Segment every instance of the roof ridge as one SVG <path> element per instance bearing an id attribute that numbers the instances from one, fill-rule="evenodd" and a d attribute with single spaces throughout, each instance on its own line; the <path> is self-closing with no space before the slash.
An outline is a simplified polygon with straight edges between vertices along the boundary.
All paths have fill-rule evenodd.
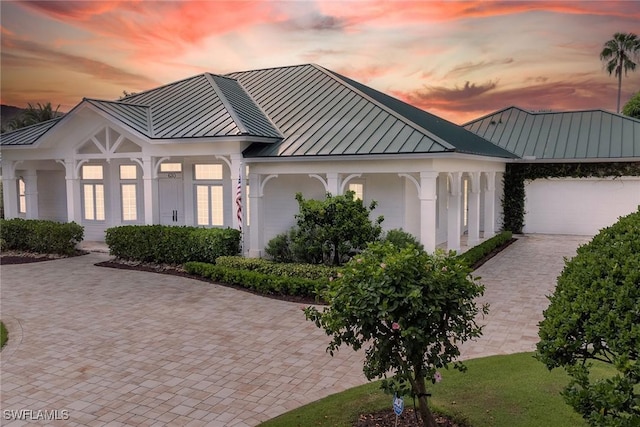
<path id="1" fill-rule="evenodd" d="M 121 100 L 112 100 L 114 101 L 95 98 L 84 97 L 83 100 L 110 103 L 114 103 L 118 104 L 127 105 L 138 107 L 151 108 L 151 106 L 146 104 L 140 104 L 128 102 L 124 102 Z"/>
<path id="2" fill-rule="evenodd" d="M 249 134 L 248 130 L 242 121 L 240 117 L 236 112 L 234 107 L 225 95 L 223 91 L 215 81 L 214 79 L 215 75 L 211 73 L 205 73 L 204 76 L 218 96 L 220 100 L 236 125 L 242 134 Z M 236 79 L 230 79 L 236 81 Z"/>
<path id="3" fill-rule="evenodd" d="M 132 94 L 122 99 L 137 97 L 144 94 L 158 90 L 163 88 L 172 86 L 182 82 L 197 78 L 198 77 L 202 77 L 208 73 L 205 72 L 198 74 L 178 80 L 161 85 L 156 87 Z"/>
<path id="4" fill-rule="evenodd" d="M 334 72 L 316 64 L 309 64 L 311 65 L 335 80 L 345 85 L 356 93 L 374 104 L 394 117 L 406 124 L 421 132 L 448 150 L 453 150 L 457 149 L 453 145 L 411 120 L 363 92 L 345 80 L 338 78 L 338 74 Z"/>
<path id="5" fill-rule="evenodd" d="M 462 124 L 459 126 L 464 127 L 465 127 L 471 124 L 485 119 L 491 116 L 493 116 L 497 114 L 503 113 L 508 110 L 512 109 L 516 109 L 522 111 L 526 113 L 531 114 L 531 112 L 525 110 L 519 107 L 512 105 L 486 114 L 470 121 Z"/>
<path id="6" fill-rule="evenodd" d="M 295 68 L 309 66 L 317 66 L 316 64 L 310 63 L 301 63 L 303 64 L 288 65 L 282 66 L 266 67 L 255 69 L 245 70 L 239 71 L 235 71 L 224 74 L 223 76 L 227 77 L 231 74 L 247 73 L 254 72 L 273 70 L 289 68 Z M 233 77 L 228 77 L 231 78 Z"/>

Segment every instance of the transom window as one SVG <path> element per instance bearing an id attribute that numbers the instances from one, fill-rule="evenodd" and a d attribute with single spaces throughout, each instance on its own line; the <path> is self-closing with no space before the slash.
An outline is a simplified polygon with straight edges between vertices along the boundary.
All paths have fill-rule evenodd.
<path id="1" fill-rule="evenodd" d="M 82 165 L 82 179 L 89 180 L 103 180 L 103 167 L 100 165 Z"/>
<path id="2" fill-rule="evenodd" d="M 133 180 L 137 179 L 137 169 L 136 165 L 120 165 L 120 179 L 123 180 Z"/>
<path id="3" fill-rule="evenodd" d="M 180 163 L 161 163 L 160 168 L 160 172 L 182 172 L 182 164 Z"/>
<path id="4" fill-rule="evenodd" d="M 194 176 L 195 180 L 222 180 L 223 176 L 222 164 L 195 164 Z"/>

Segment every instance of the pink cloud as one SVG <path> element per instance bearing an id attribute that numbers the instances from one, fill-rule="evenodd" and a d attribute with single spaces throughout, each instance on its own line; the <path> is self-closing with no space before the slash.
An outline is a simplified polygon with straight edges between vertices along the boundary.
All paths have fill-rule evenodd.
<path id="1" fill-rule="evenodd" d="M 398 1 L 377 0 L 365 2 L 358 2 L 358 7 L 344 7 L 343 3 L 330 1 L 318 3 L 322 13 L 344 18 L 353 26 L 373 21 L 378 25 L 395 25 L 399 22 L 411 23 L 428 22 L 440 22 L 471 18 L 478 18 L 516 14 L 534 11 L 543 11 L 567 14 L 582 14 L 640 19 L 640 4 L 636 2 L 618 1 L 599 2 L 581 1 L 491 1 L 462 1 L 458 2 L 432 1 L 425 2 L 417 1 Z"/>
<path id="2" fill-rule="evenodd" d="M 575 75 L 569 80 L 547 82 L 548 77 L 536 77 L 521 86 L 508 88 L 501 88 L 497 81 L 480 84 L 467 82 L 463 87 L 448 88 L 444 87 L 424 87 L 410 91 L 396 91 L 391 94 L 417 107 L 457 123 L 462 123 L 499 109 L 514 105 L 529 110 L 574 110 L 587 109 L 614 108 L 617 87 L 615 83 L 604 79 L 595 79 L 590 75 Z M 628 99 L 632 93 L 625 94 Z"/>

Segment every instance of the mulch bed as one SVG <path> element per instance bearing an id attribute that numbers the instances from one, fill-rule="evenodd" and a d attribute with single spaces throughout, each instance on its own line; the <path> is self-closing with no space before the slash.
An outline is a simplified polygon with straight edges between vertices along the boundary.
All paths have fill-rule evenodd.
<path id="1" fill-rule="evenodd" d="M 216 282 L 198 275 L 193 275 L 188 273 L 181 268 L 176 266 L 134 262 L 128 262 L 123 260 L 113 259 L 112 260 L 96 263 L 95 266 L 129 270 L 152 272 L 171 275 L 188 278 L 227 287 L 260 296 L 284 301 L 298 303 L 306 305 L 322 305 L 323 303 L 317 301 L 311 297 L 283 295 L 271 294 L 271 295 L 262 293 L 240 286 Z"/>
<path id="2" fill-rule="evenodd" d="M 0 253 L 0 265 L 10 265 L 30 263 L 49 261 L 64 258 L 68 258 L 69 256 L 50 254 L 40 254 L 27 252 L 13 251 L 4 251 Z M 89 253 L 84 251 L 79 251 L 75 255 L 70 256 L 79 256 Z"/>
<path id="3" fill-rule="evenodd" d="M 358 421 L 354 425 L 354 427 L 396 427 L 396 416 L 392 409 L 386 409 L 370 414 L 365 414 L 361 415 Z M 423 427 L 424 425 L 419 415 L 415 413 L 413 408 L 405 408 L 402 414 L 398 416 L 397 425 L 399 427 Z M 458 424 L 443 416 L 435 415 L 436 422 L 439 427 L 463 427 L 462 425 Z"/>

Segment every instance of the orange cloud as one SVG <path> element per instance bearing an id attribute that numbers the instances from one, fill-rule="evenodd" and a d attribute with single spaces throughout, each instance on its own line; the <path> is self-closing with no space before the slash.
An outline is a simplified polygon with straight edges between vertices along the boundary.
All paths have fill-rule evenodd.
<path id="1" fill-rule="evenodd" d="M 327 1 L 318 3 L 321 11 L 327 14 L 347 19 L 350 25 L 354 26 L 376 20 L 376 25 L 395 25 L 399 22 L 406 23 L 437 22 L 515 14 L 536 11 L 543 11 L 570 14 L 581 14 L 640 19 L 640 2 L 618 1 L 597 2 L 589 1 L 490 1 L 398 1 L 375 0 L 364 2 L 357 2 L 357 7 L 345 7 L 342 2 Z"/>

